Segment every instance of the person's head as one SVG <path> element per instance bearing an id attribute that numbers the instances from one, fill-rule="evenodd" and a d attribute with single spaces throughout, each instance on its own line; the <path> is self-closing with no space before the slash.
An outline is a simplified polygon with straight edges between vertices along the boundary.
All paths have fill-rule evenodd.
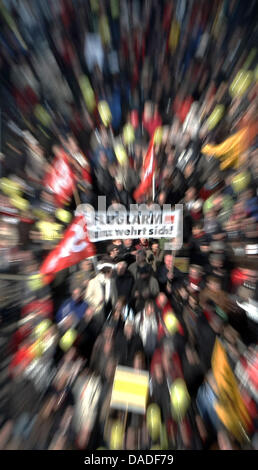
<path id="1" fill-rule="evenodd" d="M 173 353 L 175 348 L 174 347 L 174 342 L 173 337 L 165 337 L 162 342 L 162 357 L 163 359 L 166 358 L 170 361 L 171 361 L 171 356 Z"/>
<path id="2" fill-rule="evenodd" d="M 209 257 L 209 261 L 211 266 L 216 269 L 220 269 L 223 268 L 224 261 L 223 259 L 223 255 L 211 253 Z"/>
<path id="3" fill-rule="evenodd" d="M 114 333 L 114 329 L 112 325 L 110 324 L 109 324 L 105 326 L 103 332 L 103 336 L 105 340 L 111 340 L 113 337 Z"/>
<path id="4" fill-rule="evenodd" d="M 107 252 L 109 256 L 113 259 L 115 259 L 117 256 L 119 252 L 119 250 L 117 246 L 112 243 L 113 244 L 110 244 L 107 248 Z"/>
<path id="5" fill-rule="evenodd" d="M 136 254 L 136 261 L 138 266 L 144 266 L 146 262 L 146 254 L 145 250 L 139 250 Z"/>
<path id="6" fill-rule="evenodd" d="M 166 252 L 164 256 L 164 261 L 165 267 L 169 270 L 171 270 L 173 265 L 173 256 L 170 252 Z"/>
<path id="7" fill-rule="evenodd" d="M 202 273 L 202 269 L 201 266 L 197 265 L 190 265 L 189 270 L 189 278 L 194 281 L 194 280 L 199 281 L 201 277 Z"/>
<path id="8" fill-rule="evenodd" d="M 216 334 L 220 334 L 222 332 L 223 328 L 223 322 L 221 318 L 217 315 L 216 314 L 212 314 L 210 318 L 210 323 L 209 321 L 210 326 L 212 329 Z"/>
<path id="9" fill-rule="evenodd" d="M 120 239 L 115 239 L 117 240 L 113 240 L 112 244 L 113 242 L 113 246 L 114 245 L 118 247 L 121 247 L 122 245 L 122 240 Z"/>
<path id="10" fill-rule="evenodd" d="M 67 139 L 67 143 L 68 149 L 72 152 L 77 152 L 79 148 L 77 143 L 75 139 L 72 135 L 69 135 Z"/>
<path id="11" fill-rule="evenodd" d="M 190 344 L 186 344 L 185 350 L 185 354 L 187 359 L 190 364 L 194 364 L 194 363 L 198 362 L 198 356 L 195 350 Z"/>
<path id="12" fill-rule="evenodd" d="M 186 191 L 185 196 L 185 201 L 187 202 L 195 200 L 197 195 L 196 189 L 195 187 L 191 187 Z"/>
<path id="13" fill-rule="evenodd" d="M 80 287 L 78 286 L 73 286 L 72 289 L 72 298 L 74 301 L 78 301 L 80 300 L 82 295 L 82 291 Z"/>
<path id="14" fill-rule="evenodd" d="M 100 151 L 99 156 L 99 160 L 100 164 L 103 168 L 107 168 L 108 164 L 108 159 L 105 152 L 104 151 Z"/>
<path id="15" fill-rule="evenodd" d="M 166 295 L 164 293 L 160 292 L 157 297 L 156 302 L 159 308 L 162 309 L 167 305 L 168 299 Z"/>
<path id="16" fill-rule="evenodd" d="M 107 267 L 103 267 L 103 269 L 101 271 L 104 276 L 106 279 L 110 279 L 113 275 L 113 271 L 112 267 L 106 266 Z"/>
<path id="17" fill-rule="evenodd" d="M 86 259 L 82 261 L 80 265 L 81 270 L 86 271 L 84 272 L 88 272 L 92 270 L 93 264 L 92 266 L 92 261 L 88 259 Z"/>
<path id="18" fill-rule="evenodd" d="M 123 309 L 126 304 L 126 300 L 125 296 L 120 296 L 117 300 L 117 301 L 115 305 L 115 311 L 120 313 L 121 314 Z"/>
<path id="19" fill-rule="evenodd" d="M 127 339 L 129 339 L 133 336 L 134 332 L 134 322 L 131 320 L 127 320 L 124 326 L 124 334 Z"/>
<path id="20" fill-rule="evenodd" d="M 193 225 L 192 230 L 192 232 L 194 236 L 197 236 L 201 234 L 203 230 L 203 224 L 201 222 L 197 222 Z"/>
<path id="21" fill-rule="evenodd" d="M 144 118 L 147 122 L 148 121 L 152 118 L 153 114 L 153 106 L 151 102 L 147 101 L 146 101 L 144 105 Z"/>
<path id="22" fill-rule="evenodd" d="M 146 246 L 148 245 L 148 239 L 144 238 L 140 238 L 139 240 L 140 240 L 141 245 L 145 247 Z"/>
<path id="23" fill-rule="evenodd" d="M 156 363 L 154 367 L 153 374 L 155 381 L 160 384 L 163 382 L 164 377 L 164 373 L 162 365 L 160 363 Z"/>
<path id="24" fill-rule="evenodd" d="M 122 261 L 117 264 L 117 272 L 118 276 L 123 276 L 125 274 L 127 267 L 127 263 L 124 261 Z"/>
<path id="25" fill-rule="evenodd" d="M 123 242 L 124 246 L 128 249 L 132 247 L 133 247 L 133 239 L 124 239 Z"/>
<path id="26" fill-rule="evenodd" d="M 153 240 L 151 243 L 151 250 L 154 254 L 158 253 L 159 249 L 159 242 L 157 240 Z"/>
<path id="27" fill-rule="evenodd" d="M 168 166 L 172 166 L 174 162 L 175 154 L 174 150 L 172 149 L 170 149 L 167 157 L 167 164 Z"/>
<path id="28" fill-rule="evenodd" d="M 221 280 L 219 278 L 212 276 L 210 276 L 207 280 L 207 286 L 212 292 L 217 293 L 221 291 Z"/>
<path id="29" fill-rule="evenodd" d="M 155 312 L 155 304 L 153 300 L 152 299 L 148 299 L 147 301 L 146 299 L 145 306 L 145 312 L 146 316 L 150 317 L 153 316 L 154 316 Z"/>
<path id="30" fill-rule="evenodd" d="M 124 188 L 123 179 L 119 176 L 117 176 L 115 182 L 116 187 L 119 192 L 121 192 Z"/>
<path id="31" fill-rule="evenodd" d="M 210 246 L 208 242 L 205 242 L 201 244 L 200 247 L 200 251 L 203 253 L 208 254 L 210 250 Z"/>
<path id="32" fill-rule="evenodd" d="M 161 205 L 165 204 L 167 196 L 166 192 L 165 191 L 161 191 L 158 196 L 158 203 Z"/>
<path id="33" fill-rule="evenodd" d="M 188 295 L 189 295 L 187 290 L 185 286 L 183 285 L 184 286 L 180 286 L 178 289 L 178 293 L 182 300 L 186 300 L 188 299 Z"/>

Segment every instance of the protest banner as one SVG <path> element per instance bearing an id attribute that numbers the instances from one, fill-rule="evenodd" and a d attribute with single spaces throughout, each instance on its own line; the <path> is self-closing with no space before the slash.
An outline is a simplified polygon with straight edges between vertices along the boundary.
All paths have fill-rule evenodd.
<path id="1" fill-rule="evenodd" d="M 125 367 L 117 366 L 113 384 L 113 386 L 110 407 L 121 410 L 129 411 L 141 414 L 145 414 L 149 383 L 149 372 L 141 371 Z"/>

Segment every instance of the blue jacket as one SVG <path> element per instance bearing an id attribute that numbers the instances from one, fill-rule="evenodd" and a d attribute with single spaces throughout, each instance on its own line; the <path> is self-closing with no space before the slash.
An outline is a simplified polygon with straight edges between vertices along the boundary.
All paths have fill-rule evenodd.
<path id="1" fill-rule="evenodd" d="M 57 323 L 61 322 L 65 317 L 72 313 L 77 317 L 78 321 L 82 318 L 88 306 L 87 302 L 82 301 L 76 302 L 71 298 L 65 301 L 60 308 L 57 313 L 56 318 Z"/>

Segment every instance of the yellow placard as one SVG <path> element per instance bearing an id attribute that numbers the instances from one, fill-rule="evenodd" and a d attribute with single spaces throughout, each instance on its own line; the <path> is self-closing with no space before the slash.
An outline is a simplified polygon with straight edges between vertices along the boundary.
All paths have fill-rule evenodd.
<path id="1" fill-rule="evenodd" d="M 149 380 L 149 376 L 148 372 L 142 371 L 137 371 L 133 369 L 119 366 L 116 370 L 114 380 L 112 393 L 110 406 L 112 408 L 131 411 L 137 413 L 144 414 L 146 409 L 146 405 L 148 394 Z"/>

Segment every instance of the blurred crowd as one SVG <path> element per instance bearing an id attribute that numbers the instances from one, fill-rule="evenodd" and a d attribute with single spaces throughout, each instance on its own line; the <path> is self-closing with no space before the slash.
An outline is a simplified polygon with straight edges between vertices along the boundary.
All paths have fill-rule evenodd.
<path id="1" fill-rule="evenodd" d="M 257 67 L 257 2 L 237 0 L 143 0 L 37 0 L 0 0 L 0 257 L 0 449 L 257 449 L 258 445 L 258 232 Z M 106 195 L 107 205 L 120 203 L 128 208 L 134 201 L 134 192 L 141 182 L 143 162 L 153 133 L 158 129 L 162 130 L 155 142 L 155 203 L 183 204 L 183 247 L 177 252 L 167 251 L 161 239 L 118 240 L 96 243 L 97 256 L 61 271 L 47 284 L 39 274 L 43 260 L 60 241 L 78 205 L 90 203 L 96 208 L 98 195 Z M 149 373 L 149 388 L 145 415 L 110 408 L 114 376 L 117 365 Z M 218 339 L 223 346 L 239 396 L 232 393 L 245 409 L 245 420 L 222 408 L 213 353 Z M 60 201 L 45 182 L 56 158 L 64 154 L 75 179 L 75 185 L 69 199 Z M 153 203 L 152 187 L 141 196 L 140 202 Z M 179 259 L 188 260 L 183 269 Z"/>

